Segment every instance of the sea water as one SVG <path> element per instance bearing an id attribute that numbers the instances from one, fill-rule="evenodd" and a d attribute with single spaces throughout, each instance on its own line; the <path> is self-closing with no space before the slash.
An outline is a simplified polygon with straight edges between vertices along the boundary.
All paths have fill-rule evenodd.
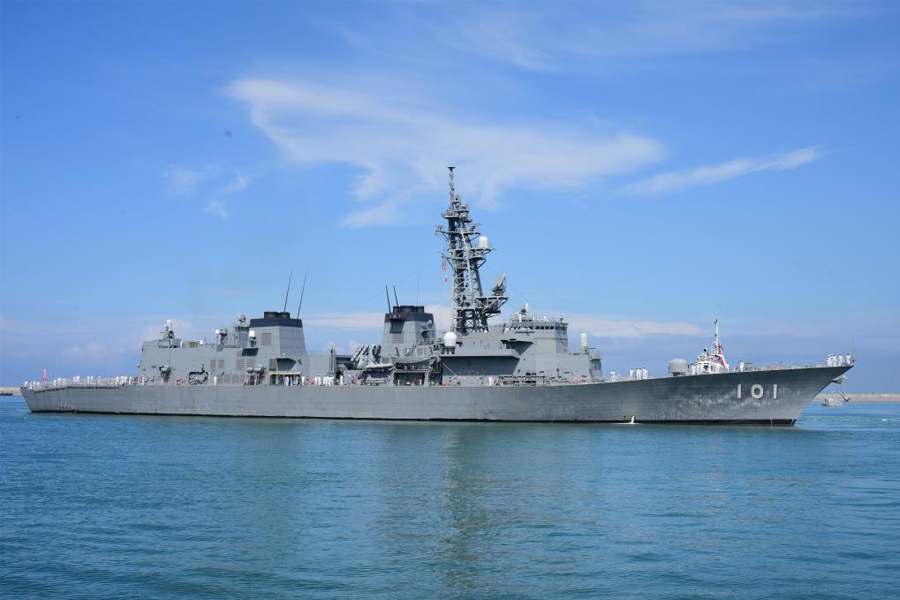
<path id="1" fill-rule="evenodd" d="M 377 422 L 31 414 L 19 399 L 0 403 L 0 593 L 1 598 L 415 598 L 887 598 L 900 596 L 900 404 L 811 405 L 794 428 L 685 426 Z"/>

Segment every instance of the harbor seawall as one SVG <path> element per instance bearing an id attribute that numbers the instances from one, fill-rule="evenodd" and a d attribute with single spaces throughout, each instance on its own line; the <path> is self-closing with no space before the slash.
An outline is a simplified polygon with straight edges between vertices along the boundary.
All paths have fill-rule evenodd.
<path id="1" fill-rule="evenodd" d="M 848 392 L 847 394 L 851 402 L 900 402 L 900 393 L 856 393 Z M 841 396 L 836 393 L 824 393 L 819 395 L 812 401 L 819 402 L 825 399 L 837 399 Z"/>

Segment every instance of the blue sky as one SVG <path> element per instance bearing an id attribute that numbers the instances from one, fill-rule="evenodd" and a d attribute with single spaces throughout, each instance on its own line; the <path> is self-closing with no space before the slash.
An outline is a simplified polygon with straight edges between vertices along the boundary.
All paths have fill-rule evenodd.
<path id="1" fill-rule="evenodd" d="M 184 337 L 207 337 L 237 316 L 281 308 L 288 273 L 310 272 L 303 313 L 310 346 L 345 350 L 379 336 L 384 283 L 396 284 L 402 301 L 425 303 L 445 320 L 449 291 L 442 279 L 435 226 L 446 197 L 446 165 L 456 164 L 458 188 L 496 248 L 483 278 L 509 273 L 512 310 L 527 301 L 535 311 L 568 318 L 573 344 L 581 330 L 603 351 L 605 370 L 644 366 L 659 374 L 672 356 L 692 357 L 707 343 L 713 319 L 719 317 L 729 359 L 761 362 L 819 360 L 829 353 L 853 351 L 860 359 L 847 386 L 858 391 L 900 390 L 900 327 L 898 155 L 900 84 L 900 7 L 895 3 L 333 3 L 1 3 L 0 17 L 0 384 L 12 385 L 41 376 L 132 374 L 142 341 L 172 317 Z"/>

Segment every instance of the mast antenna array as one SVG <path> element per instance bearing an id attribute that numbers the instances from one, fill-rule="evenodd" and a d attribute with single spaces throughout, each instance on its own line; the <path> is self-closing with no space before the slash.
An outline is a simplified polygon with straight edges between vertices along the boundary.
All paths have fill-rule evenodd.
<path id="1" fill-rule="evenodd" d="M 452 322 L 451 327 L 452 331 L 463 334 L 474 331 L 487 331 L 489 318 L 500 314 L 500 308 L 508 299 L 505 295 L 505 277 L 494 285 L 489 296 L 484 296 L 480 276 L 480 268 L 486 261 L 486 257 L 492 249 L 478 230 L 478 224 L 472 221 L 468 206 L 455 192 L 454 177 L 455 167 L 449 166 L 449 206 L 442 216 L 446 221 L 446 225 L 437 227 L 436 232 L 444 237 L 448 245 L 442 257 L 450 265 L 452 272 Z"/>

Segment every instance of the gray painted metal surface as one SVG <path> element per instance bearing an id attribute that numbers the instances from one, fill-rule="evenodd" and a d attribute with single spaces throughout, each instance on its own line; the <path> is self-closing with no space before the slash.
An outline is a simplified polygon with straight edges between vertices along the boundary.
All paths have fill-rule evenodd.
<path id="1" fill-rule="evenodd" d="M 454 193 L 451 169 L 450 204 L 442 216 L 447 223 L 436 230 L 447 242 L 442 256 L 451 269 L 453 296 L 452 330 L 441 335 L 436 329 L 433 316 L 421 306 L 390 304 L 384 318 L 381 343 L 362 346 L 352 355 L 307 353 L 302 319 L 282 310 L 248 320 L 242 314 L 230 328 L 216 330 L 214 341 L 179 339 L 170 320 L 157 340 L 144 341 L 138 375 L 109 381 L 64 380 L 23 385 L 22 393 L 33 412 L 98 412 L 103 413 L 360 419 L 612 422 L 793 424 L 810 399 L 852 367 L 852 358 L 830 357 L 827 366 L 758 369 L 746 364 L 734 370 L 726 362 L 716 327 L 712 351 L 704 350 L 692 364 L 676 359 L 672 377 L 648 378 L 646 369 L 636 369 L 625 379 L 604 380 L 599 351 L 588 347 L 584 336 L 578 351 L 569 350 L 568 325 L 563 319 L 531 315 L 526 304 L 504 323 L 489 323 L 507 301 L 505 274 L 484 294 L 479 272 L 492 248 L 470 217 L 469 207 Z"/>
<path id="2" fill-rule="evenodd" d="M 793 424 L 810 400 L 849 367 L 815 367 L 612 382 L 541 386 L 475 387 L 453 386 L 204 386 L 124 385 L 112 388 L 68 387 L 46 391 L 22 390 L 30 409 L 35 412 L 99 412 L 103 413 L 354 419 L 534 421 L 587 422 L 659 422 Z M 762 388 L 761 397 L 755 399 L 750 392 L 756 385 Z"/>

